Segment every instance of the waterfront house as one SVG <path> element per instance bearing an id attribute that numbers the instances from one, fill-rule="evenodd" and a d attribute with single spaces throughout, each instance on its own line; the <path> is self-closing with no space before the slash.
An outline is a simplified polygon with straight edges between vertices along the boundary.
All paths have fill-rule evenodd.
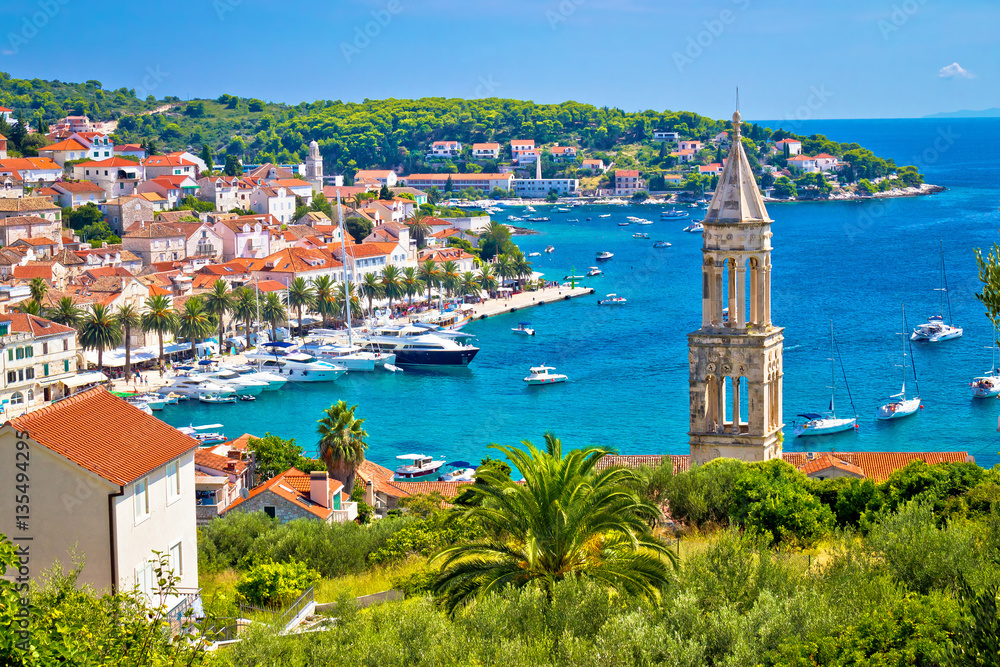
<path id="1" fill-rule="evenodd" d="M 37 411 L 10 419 L 0 430 L 0 469 L 11 471 L 29 452 L 31 503 L 25 528 L 16 526 L 15 516 L 27 514 L 17 508 L 13 474 L 0 479 L 0 533 L 30 536 L 30 573 L 33 581 L 58 560 L 64 567 L 71 566 L 74 554 L 85 559 L 77 583 L 90 585 L 101 591 L 121 591 L 136 587 L 158 605 L 154 551 L 167 555 L 181 594 L 197 594 L 198 576 L 194 472 L 194 454 L 199 442 L 100 388 L 91 388 Z M 166 603 L 170 609 L 183 600 L 175 597 Z"/>
<path id="2" fill-rule="evenodd" d="M 343 484 L 329 477 L 326 471 L 307 473 L 291 468 L 249 491 L 248 497 L 237 499 L 223 510 L 222 515 L 232 512 L 252 512 L 261 511 L 269 517 L 278 519 L 282 523 L 298 519 L 307 519 L 323 521 L 330 523 L 352 521 L 357 517 L 357 503 L 351 501 L 343 491 Z"/>
<path id="3" fill-rule="evenodd" d="M 461 143 L 456 141 L 435 141 L 432 145 L 428 157 L 432 157 L 449 158 L 458 156 L 461 153 L 462 147 Z"/>
<path id="4" fill-rule="evenodd" d="M 287 287 L 295 278 L 302 277 L 307 280 L 313 280 L 325 275 L 338 282 L 343 281 L 344 275 L 343 264 L 334 258 L 328 250 L 300 248 L 292 246 L 259 259 L 253 259 L 247 262 L 248 270 L 259 280 L 273 280 Z"/>
<path id="5" fill-rule="evenodd" d="M 836 170 L 840 164 L 837 157 L 826 153 L 820 153 L 812 157 L 817 169 L 824 172 Z"/>
<path id="6" fill-rule="evenodd" d="M 786 163 L 789 168 L 795 167 L 803 172 L 809 173 L 818 171 L 816 159 L 806 155 L 799 154 L 787 159 Z"/>
<path id="7" fill-rule="evenodd" d="M 459 273 L 463 273 L 467 271 L 473 271 L 475 268 L 475 258 L 460 248 L 456 247 L 451 248 L 425 249 L 418 253 L 418 262 L 422 263 L 428 260 L 434 261 L 440 270 L 442 264 L 452 260 L 457 264 Z"/>
<path id="8" fill-rule="evenodd" d="M 38 316 L 20 313 L 10 313 L 0 316 L 0 382 L 0 414 L 8 417 L 23 411 L 27 408 L 40 406 L 69 394 L 74 388 L 72 379 L 77 373 L 77 349 L 75 329 Z"/>
<path id="9" fill-rule="evenodd" d="M 62 208 L 76 208 L 90 202 L 97 206 L 105 197 L 105 193 L 103 188 L 89 181 L 61 181 L 53 184 L 52 188 L 56 193 L 56 200 Z"/>
<path id="10" fill-rule="evenodd" d="M 484 142 L 482 143 L 474 143 L 472 146 L 472 157 L 479 160 L 486 159 L 491 159 L 495 160 L 499 158 L 500 144 L 497 142 Z"/>
<path id="11" fill-rule="evenodd" d="M 785 138 L 775 143 L 773 150 L 776 153 L 783 153 L 786 146 L 787 146 L 790 157 L 799 155 L 801 152 L 801 141 L 789 138 Z"/>
<path id="12" fill-rule="evenodd" d="M 644 189 L 645 185 L 637 170 L 615 170 L 615 196 L 630 196 Z"/>
<path id="13" fill-rule="evenodd" d="M 391 264 L 402 268 L 407 264 L 409 253 L 408 249 L 400 241 L 389 241 L 354 244 L 347 244 L 343 246 L 349 259 L 345 259 L 344 251 L 339 243 L 332 243 L 327 246 L 332 255 L 346 267 L 352 281 L 358 281 L 367 273 L 380 273 L 384 267 Z"/>
<path id="14" fill-rule="evenodd" d="M 73 165 L 73 177 L 77 180 L 89 180 L 104 188 L 107 199 L 133 194 L 146 175 L 142 166 L 130 160 L 119 157 L 113 157 L 105 160 L 84 162 Z"/>
<path id="15" fill-rule="evenodd" d="M 367 185 L 385 185 L 390 188 L 394 187 L 398 181 L 397 174 L 392 170 L 360 170 L 355 173 L 354 180 L 356 186 Z"/>
<path id="16" fill-rule="evenodd" d="M 32 157 L 30 158 L 8 158 L 0 160 L 0 177 L 16 175 L 24 184 L 33 187 L 51 186 L 55 182 L 62 177 L 63 171 L 61 166 L 48 157 Z"/>
<path id="17" fill-rule="evenodd" d="M 513 190 L 519 197 L 534 198 L 543 198 L 553 191 L 560 196 L 575 196 L 579 190 L 579 179 L 571 178 L 537 179 L 533 178 L 525 179 L 514 178 L 513 183 Z"/>

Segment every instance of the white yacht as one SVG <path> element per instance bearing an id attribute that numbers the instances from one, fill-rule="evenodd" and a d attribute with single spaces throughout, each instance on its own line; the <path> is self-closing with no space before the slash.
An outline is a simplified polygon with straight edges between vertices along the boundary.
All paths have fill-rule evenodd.
<path id="1" fill-rule="evenodd" d="M 614 257 L 613 253 L 607 251 L 603 251 L 596 254 L 596 259 L 599 261 L 605 261 L 609 260 Z"/>
<path id="2" fill-rule="evenodd" d="M 476 470 L 473 468 L 469 467 L 467 468 L 457 468 L 443 474 L 438 477 L 438 481 L 443 482 L 474 482 Z"/>
<path id="3" fill-rule="evenodd" d="M 226 437 L 223 433 L 216 431 L 207 431 L 207 429 L 219 429 L 223 428 L 223 424 L 210 424 L 198 426 L 177 427 L 178 431 L 193 438 L 198 441 L 203 445 L 214 445 L 223 443 L 227 441 Z"/>
<path id="4" fill-rule="evenodd" d="M 424 326 L 411 325 L 379 327 L 368 336 L 358 341 L 365 350 L 390 352 L 396 355 L 396 365 L 445 366 L 467 366 L 479 352 L 479 348 L 468 343 L 470 336 L 454 332 L 430 331 Z"/>
<path id="5" fill-rule="evenodd" d="M 913 364 L 912 349 L 908 351 L 910 342 L 906 337 L 905 307 L 903 310 L 901 335 L 903 336 L 903 341 L 902 387 L 900 392 L 891 396 L 889 402 L 878 407 L 875 414 L 877 420 L 888 420 L 897 419 L 914 414 L 922 407 L 919 395 L 919 387 L 916 383 L 915 365 Z M 907 398 L 906 391 L 906 356 L 910 356 L 914 379 L 918 395 Z"/>
<path id="6" fill-rule="evenodd" d="M 598 305 L 623 305 L 627 303 L 627 299 L 618 295 L 614 293 L 606 294 L 606 298 L 598 300 Z"/>
<path id="7" fill-rule="evenodd" d="M 681 231 L 692 233 L 700 233 L 704 232 L 704 227 L 702 222 L 693 222 Z"/>
<path id="8" fill-rule="evenodd" d="M 256 350 L 245 354 L 247 359 L 255 362 L 259 361 L 261 369 L 266 372 L 278 374 L 294 382 L 321 382 L 334 381 L 347 371 L 346 367 L 320 360 L 309 354 L 295 352 L 283 354 L 260 350 Z"/>
<path id="9" fill-rule="evenodd" d="M 542 365 L 544 366 L 532 367 L 529 370 L 529 375 L 522 380 L 529 385 L 540 385 L 560 383 L 566 382 L 568 378 L 566 375 L 549 372 L 557 369 Z"/>
<path id="10" fill-rule="evenodd" d="M 936 290 L 941 292 L 940 309 L 939 314 L 930 316 L 927 322 L 916 327 L 911 336 L 911 340 L 929 342 L 940 342 L 961 337 L 964 330 L 951 324 L 945 323 L 943 315 L 945 311 L 946 300 L 949 319 L 953 321 L 951 315 L 950 296 L 948 292 L 946 275 L 943 254 L 943 240 L 941 246 L 941 287 Z"/>
<path id="11" fill-rule="evenodd" d="M 165 395 L 172 393 L 191 399 L 196 399 L 205 394 L 237 395 L 235 389 L 231 386 L 209 381 L 202 377 L 181 375 L 173 378 L 169 383 L 157 389 L 157 393 Z"/>
<path id="12" fill-rule="evenodd" d="M 1000 375 L 994 370 L 987 375 L 973 378 L 971 385 L 972 396 L 976 398 L 990 398 L 1000 395 Z"/>
<path id="13" fill-rule="evenodd" d="M 831 319 L 831 394 L 829 408 L 827 414 L 805 413 L 797 415 L 807 420 L 794 426 L 794 435 L 797 437 L 829 434 L 857 429 L 857 416 L 846 418 L 837 418 L 835 408 L 835 363 L 837 358 L 835 344 L 833 336 L 833 324 Z"/>
<path id="14" fill-rule="evenodd" d="M 394 472 L 394 478 L 405 479 L 409 479 L 426 476 L 437 472 L 445 463 L 445 461 L 437 461 L 428 456 L 413 454 L 396 456 L 397 459 L 410 462 L 396 468 Z"/>
<path id="15" fill-rule="evenodd" d="M 268 382 L 256 379 L 249 375 L 242 375 L 231 369 L 225 368 L 217 368 L 217 369 L 201 373 L 199 374 L 210 381 L 216 382 L 233 388 L 238 396 L 250 395 L 257 396 L 270 386 Z"/>
<path id="16" fill-rule="evenodd" d="M 287 383 L 287 378 L 272 373 L 262 372 L 251 366 L 247 365 L 234 365 L 227 368 L 241 375 L 257 381 L 262 381 L 268 385 L 264 387 L 264 391 L 273 391 L 283 388 Z"/>
<path id="17" fill-rule="evenodd" d="M 145 403 L 151 410 L 156 411 L 162 410 L 168 402 L 167 398 L 159 394 L 153 393 L 145 393 L 147 394 L 137 395 L 134 398 Z"/>
<path id="18" fill-rule="evenodd" d="M 590 267 L 586 274 L 587 277 L 595 277 L 603 275 L 603 271 L 595 266 L 594 267 Z"/>
<path id="19" fill-rule="evenodd" d="M 531 328 L 529 323 L 525 322 L 520 322 L 517 327 L 511 329 L 513 333 L 520 335 L 531 336 L 535 336 L 535 330 Z"/>

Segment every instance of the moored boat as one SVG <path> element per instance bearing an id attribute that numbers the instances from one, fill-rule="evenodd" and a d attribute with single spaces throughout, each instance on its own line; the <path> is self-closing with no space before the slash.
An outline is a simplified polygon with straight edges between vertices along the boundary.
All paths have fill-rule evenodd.
<path id="1" fill-rule="evenodd" d="M 904 307 L 902 311 L 902 328 L 900 333 L 903 337 L 902 387 L 900 392 L 891 396 L 889 402 L 879 406 L 876 410 L 875 416 L 879 420 L 888 420 L 897 419 L 914 414 L 922 407 L 919 395 L 919 387 L 916 383 L 916 374 L 913 362 L 912 350 L 908 347 L 912 344 L 906 337 L 907 330 Z M 914 383 L 917 389 L 917 396 L 906 397 L 906 359 L 909 355 L 913 367 Z"/>
<path id="2" fill-rule="evenodd" d="M 671 247 L 672 244 L 666 241 L 656 241 L 653 246 L 655 248 L 662 248 Z"/>
<path id="3" fill-rule="evenodd" d="M 937 289 L 941 294 L 939 314 L 930 316 L 927 322 L 916 327 L 911 336 L 911 340 L 926 342 L 940 342 L 960 338 L 963 334 L 963 329 L 944 322 L 945 305 L 947 301 L 947 311 L 949 315 L 949 320 L 952 320 L 950 301 L 950 295 L 948 291 L 946 274 L 943 253 L 943 240 L 941 246 L 941 287 Z"/>
<path id="4" fill-rule="evenodd" d="M 612 259 L 614 255 L 610 252 L 606 251 L 596 253 L 596 259 L 599 261 L 606 261 Z"/>
<path id="5" fill-rule="evenodd" d="M 567 382 L 567 376 L 562 374 L 550 373 L 556 368 L 544 366 L 532 367 L 529 370 L 529 375 L 523 381 L 529 385 L 541 385 Z"/>
<path id="6" fill-rule="evenodd" d="M 611 293 L 606 295 L 605 299 L 598 300 L 598 305 L 623 305 L 627 303 L 627 299 L 618 295 L 614 293 Z"/>
<path id="7" fill-rule="evenodd" d="M 835 364 L 838 357 L 833 331 L 833 324 L 832 319 L 830 324 L 831 350 L 831 393 L 828 413 L 823 414 L 813 413 L 802 413 L 797 415 L 807 420 L 794 425 L 794 435 L 798 437 L 830 434 L 857 429 L 857 416 L 846 418 L 837 418 L 835 404 L 836 383 Z M 846 374 L 841 360 L 841 367 L 844 374 L 845 384 L 850 398 L 850 392 L 846 379 Z M 851 397 L 852 408 L 853 410 L 853 401 Z"/>
<path id="8" fill-rule="evenodd" d="M 395 458 L 405 461 L 409 461 L 409 463 L 398 466 L 394 472 L 394 476 L 403 479 L 411 479 L 432 474 L 438 471 L 445 463 L 442 459 L 441 461 L 434 460 L 429 456 L 413 454 L 399 455 Z"/>

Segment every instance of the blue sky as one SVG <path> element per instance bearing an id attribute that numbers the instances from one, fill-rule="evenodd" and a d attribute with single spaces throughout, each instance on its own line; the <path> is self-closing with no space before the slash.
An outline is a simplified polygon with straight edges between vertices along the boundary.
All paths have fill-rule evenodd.
<path id="1" fill-rule="evenodd" d="M 305 100 L 437 96 L 465 98 L 495 96 L 550 102 L 573 100 L 627 109 L 690 110 L 716 117 L 730 116 L 738 84 L 745 119 L 911 117 L 942 111 L 1000 106 L 998 79 L 1000 4 L 994 0 L 712 0 L 673 2 L 650 0 L 301 0 L 285 3 L 268 0 L 197 0 L 110 2 L 71 0 L 4 0 L 0 6 L 0 69 L 18 77 L 80 81 L 97 78 L 109 89 L 124 86 L 178 97 L 217 97 L 221 92 L 294 103 Z"/>

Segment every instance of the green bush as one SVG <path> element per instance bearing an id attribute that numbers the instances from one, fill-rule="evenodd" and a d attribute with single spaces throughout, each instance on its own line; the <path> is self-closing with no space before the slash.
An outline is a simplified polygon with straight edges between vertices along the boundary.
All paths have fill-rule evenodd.
<path id="1" fill-rule="evenodd" d="M 278 563 L 274 562 L 262 563 L 253 567 L 241 577 L 236 586 L 236 590 L 240 600 L 248 604 L 261 607 L 280 607 L 292 603 L 307 589 L 319 581 L 321 575 L 309 569 L 304 563 L 296 561 Z"/>
<path id="2" fill-rule="evenodd" d="M 388 537 L 383 546 L 369 555 L 368 560 L 371 565 L 383 564 L 403 559 L 413 554 L 428 556 L 445 545 L 476 538 L 479 534 L 471 524 L 449 511 L 438 511 L 426 517 L 420 518 L 409 518 L 409 523 Z"/>

